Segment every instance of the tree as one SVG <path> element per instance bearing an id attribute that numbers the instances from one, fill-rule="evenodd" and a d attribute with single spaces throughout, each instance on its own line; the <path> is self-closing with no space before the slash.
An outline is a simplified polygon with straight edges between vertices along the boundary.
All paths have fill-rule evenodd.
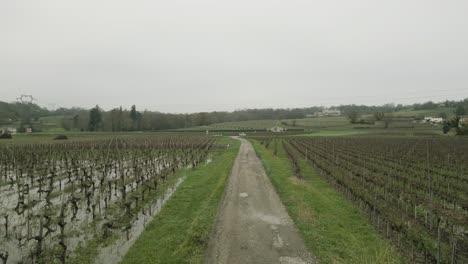
<path id="1" fill-rule="evenodd" d="M 346 115 L 350 121 L 352 125 L 353 124 L 356 124 L 358 119 L 359 119 L 360 115 L 357 111 L 351 111 L 346 114 Z"/>
<path id="2" fill-rule="evenodd" d="M 461 125 L 457 130 L 457 135 L 468 135 L 468 126 L 466 125 Z"/>
<path id="3" fill-rule="evenodd" d="M 113 132 L 119 131 L 118 130 L 118 113 L 119 109 L 115 108 L 110 111 L 111 130 Z"/>
<path id="4" fill-rule="evenodd" d="M 445 134 L 450 131 L 451 128 L 455 128 L 457 135 L 461 135 L 464 134 L 464 128 L 462 127 L 460 127 L 460 117 L 458 116 L 448 120 L 444 121 L 443 126 L 443 133 Z"/>
<path id="5" fill-rule="evenodd" d="M 382 121 L 384 119 L 385 115 L 385 113 L 383 112 L 376 112 L 375 114 L 374 112 L 374 117 L 376 120 L 377 121 Z"/>
<path id="6" fill-rule="evenodd" d="M 202 113 L 197 113 L 193 115 L 193 122 L 195 126 L 199 126 L 208 125 L 210 124 L 209 115 L 209 114 L 205 112 L 200 112 Z"/>
<path id="7" fill-rule="evenodd" d="M 140 126 L 142 114 L 136 110 L 136 106 L 134 105 L 132 105 L 130 113 L 130 117 L 132 121 L 132 129 L 135 130 L 139 130 L 140 128 Z"/>
<path id="8" fill-rule="evenodd" d="M 385 128 L 388 128 L 390 123 L 391 123 L 393 119 L 393 115 L 391 114 L 385 114 L 383 118 L 384 124 L 385 124 Z"/>
<path id="9" fill-rule="evenodd" d="M 122 106 L 120 106 L 118 111 L 117 118 L 117 129 L 115 130 L 120 131 L 122 131 L 123 130 L 124 118 Z"/>
<path id="10" fill-rule="evenodd" d="M 61 120 L 61 127 L 65 129 L 66 131 L 70 131 L 71 130 L 73 125 L 72 120 L 68 117 L 63 117 Z"/>
<path id="11" fill-rule="evenodd" d="M 136 123 L 137 115 L 136 106 L 134 105 L 132 105 L 130 113 L 130 117 L 134 123 L 135 121 Z"/>
<path id="12" fill-rule="evenodd" d="M 77 114 L 76 113 L 73 117 L 73 127 L 74 129 L 78 128 L 79 124 L 79 115 Z"/>
<path id="13" fill-rule="evenodd" d="M 443 130 L 443 133 L 446 134 L 450 131 L 451 127 L 451 125 L 449 121 L 444 121 L 443 124 L 443 128 L 442 126 Z"/>
<path id="14" fill-rule="evenodd" d="M 383 121 L 386 129 L 387 127 L 388 129 L 389 125 L 393 119 L 393 117 L 391 113 L 377 112 L 373 114 L 376 121 Z"/>
<path id="15" fill-rule="evenodd" d="M 88 127 L 89 131 L 97 131 L 101 125 L 102 123 L 102 116 L 101 111 L 98 105 L 95 106 L 97 107 L 92 108 L 89 113 L 89 120 Z"/>
<path id="16" fill-rule="evenodd" d="M 462 105 L 458 105 L 455 110 L 455 115 L 458 116 L 458 117 L 466 114 L 466 110 L 465 109 Z"/>

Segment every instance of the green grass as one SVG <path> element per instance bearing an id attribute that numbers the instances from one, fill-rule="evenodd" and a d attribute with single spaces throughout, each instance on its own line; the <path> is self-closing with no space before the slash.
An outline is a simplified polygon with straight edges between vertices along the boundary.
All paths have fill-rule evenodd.
<path id="1" fill-rule="evenodd" d="M 55 116 L 41 117 L 39 120 L 39 124 L 37 124 L 39 129 L 44 132 L 63 132 L 67 131 L 62 127 L 62 120 L 65 118 L 72 118 L 66 116 L 58 115 L 60 116 Z"/>
<path id="2" fill-rule="evenodd" d="M 110 245 L 113 243 L 120 237 L 117 233 L 113 233 L 108 237 L 103 237 L 101 232 L 95 233 L 97 225 L 93 224 L 89 225 L 85 224 L 82 228 L 94 236 L 93 238 L 84 243 L 80 243 L 77 248 L 73 253 L 72 257 L 67 260 L 67 263 L 71 264 L 94 263 L 99 253 L 99 247 Z M 171 188 L 183 175 L 187 175 L 190 169 L 182 169 L 177 171 L 175 175 L 170 176 L 165 182 L 159 183 L 157 191 L 146 195 L 145 202 L 139 202 L 139 208 L 132 208 L 132 212 L 135 214 L 140 211 L 142 207 L 146 207 L 164 195 L 170 186 Z M 126 215 L 122 213 L 122 207 L 118 204 L 110 204 L 106 212 L 110 219 L 114 219 L 114 229 L 119 230 L 129 224 L 132 220 Z"/>
<path id="3" fill-rule="evenodd" d="M 292 176 L 291 166 L 279 144 L 277 158 L 273 155 L 271 149 L 267 149 L 255 141 L 254 146 L 264 165 L 265 169 L 281 199 L 300 232 L 310 252 L 317 257 L 320 263 L 403 263 L 396 249 L 371 226 L 365 216 L 350 202 L 337 192 L 309 166 L 304 161 L 300 161 L 304 180 L 298 180 Z"/>
<path id="4" fill-rule="evenodd" d="M 211 125 L 199 126 L 186 129 L 179 129 L 182 130 L 205 131 L 208 130 L 240 130 L 238 131 L 247 130 L 265 130 L 272 127 L 276 125 L 289 128 L 289 126 L 285 126 L 281 124 L 279 120 L 248 120 L 250 121 L 245 121 L 227 122 L 212 124 Z"/>
<path id="5" fill-rule="evenodd" d="M 444 113 L 448 115 L 449 116 L 453 116 L 455 108 L 447 107 L 441 107 L 439 108 L 427 110 L 405 110 L 397 112 L 394 113 L 394 116 L 399 117 L 424 117 L 426 116 L 437 117 L 441 114 L 439 113 Z"/>
<path id="6" fill-rule="evenodd" d="M 340 131 L 321 131 L 316 133 L 302 134 L 297 136 L 301 136 L 316 137 L 319 136 L 345 136 L 352 135 L 363 134 L 367 133 L 367 131 L 351 130 L 344 130 Z"/>
<path id="7" fill-rule="evenodd" d="M 161 211 L 146 228 L 121 262 L 125 264 L 132 263 L 202 263 L 210 234 L 216 217 L 217 211 L 231 167 L 239 149 L 239 141 L 231 139 L 222 139 L 231 145 L 230 149 L 222 152 L 214 157 L 212 162 L 188 173 L 187 178 L 179 187 L 177 191 Z"/>
<path id="8" fill-rule="evenodd" d="M 328 116 L 324 117 L 316 117 L 300 119 L 297 119 L 296 124 L 297 126 L 310 127 L 318 128 L 335 127 L 347 126 L 350 125 L 349 119 L 347 117 L 343 116 Z"/>
<path id="9" fill-rule="evenodd" d="M 182 130 L 193 130 L 197 131 L 214 130 L 240 130 L 238 131 L 247 130 L 254 130 L 263 131 L 272 127 L 277 126 L 284 127 L 290 129 L 302 129 L 343 127 L 352 128 L 352 126 L 347 118 L 343 116 L 336 117 L 325 117 L 315 118 L 293 119 L 269 120 L 254 120 L 218 123 L 204 126 L 193 127 L 186 129 L 179 129 Z M 294 127 L 293 125 L 294 121 L 296 122 Z"/>

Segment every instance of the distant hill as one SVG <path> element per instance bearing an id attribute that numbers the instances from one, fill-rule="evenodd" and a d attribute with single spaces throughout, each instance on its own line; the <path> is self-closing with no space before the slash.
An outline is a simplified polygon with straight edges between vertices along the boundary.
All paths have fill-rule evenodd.
<path id="1" fill-rule="evenodd" d="M 12 107 L 9 103 L 1 102 L 0 100 L 0 124 L 7 124 L 11 123 L 18 118 L 18 116 L 16 112 L 14 107 Z"/>
<path id="2" fill-rule="evenodd" d="M 61 126 L 63 116 L 53 116 L 54 112 L 52 112 L 35 104 L 25 104 L 16 102 L 14 103 L 1 102 L 0 100 L 0 126 L 17 128 L 18 129 L 22 127 L 33 127 L 37 131 L 65 131 Z"/>
<path id="3" fill-rule="evenodd" d="M 265 120 L 253 120 L 217 123 L 208 125 L 194 127 L 187 129 L 180 129 L 191 131 L 210 131 L 214 132 L 231 131 L 265 131 L 275 126 L 279 126 L 288 130 L 303 130 L 307 131 L 330 130 L 340 131 L 345 130 L 381 129 L 386 127 L 383 122 L 376 120 L 373 114 L 362 114 L 359 119 L 362 120 L 356 124 L 351 124 L 349 119 L 344 115 L 287 119 Z M 445 118 L 454 116 L 455 107 L 438 106 L 434 109 L 422 109 L 418 110 L 410 109 L 404 109 L 399 111 L 387 113 L 391 115 L 391 121 L 388 125 L 388 129 L 413 129 L 440 132 L 442 125 L 424 124 L 421 121 L 426 117 L 443 117 Z"/>
<path id="4" fill-rule="evenodd" d="M 36 104 L 25 104 L 16 102 L 14 103 L 1 102 L 0 100 L 0 122 L 3 124 L 10 124 L 22 120 L 36 120 L 42 117 L 50 115 L 50 113 L 47 109 L 43 108 Z"/>

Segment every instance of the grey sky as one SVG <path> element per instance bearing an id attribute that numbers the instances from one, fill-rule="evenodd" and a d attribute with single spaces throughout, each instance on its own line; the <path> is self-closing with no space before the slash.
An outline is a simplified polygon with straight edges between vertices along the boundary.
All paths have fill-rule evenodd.
<path id="1" fill-rule="evenodd" d="M 0 0 L 0 101 L 13 101 L 20 93 L 33 94 L 41 105 L 74 106 L 90 107 L 97 104 L 107 109 L 121 105 L 125 107 L 136 104 L 137 108 L 173 112 L 228 110 L 251 107 L 299 107 L 353 103 L 378 104 L 390 102 L 405 103 L 430 100 L 461 99 L 468 96 L 468 0 L 359 0 L 285 1 L 265 0 L 173 0 L 163 1 L 75 0 Z"/>

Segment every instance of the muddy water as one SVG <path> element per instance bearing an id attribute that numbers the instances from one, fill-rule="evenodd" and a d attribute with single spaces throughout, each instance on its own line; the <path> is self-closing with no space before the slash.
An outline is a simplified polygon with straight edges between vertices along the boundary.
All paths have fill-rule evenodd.
<path id="1" fill-rule="evenodd" d="M 0 193 L 0 252 L 9 252 L 8 263 L 29 263 L 32 261 L 30 257 L 34 250 L 36 243 L 35 239 L 28 239 L 39 233 L 39 216 L 43 213 L 46 206 L 43 194 L 42 198 L 35 188 L 25 195 L 25 201 L 28 205 L 34 200 L 36 205 L 31 207 L 21 215 L 17 214 L 14 209 L 18 201 L 18 194 L 14 193 Z M 66 241 L 68 253 L 72 255 L 77 246 L 81 243 L 85 244 L 92 237 L 96 230 L 100 230 L 104 221 L 94 221 L 91 213 L 86 210 L 86 199 L 80 199 L 79 204 L 75 220 L 70 220 L 71 214 L 71 207 L 67 206 L 66 214 L 67 218 L 66 232 L 67 236 Z M 74 193 L 80 196 L 80 190 L 73 192 L 65 192 L 51 200 L 52 206 L 48 209 L 54 211 L 54 219 L 62 203 L 69 198 Z M 92 196 L 92 204 L 97 205 L 96 211 L 97 215 L 104 216 L 106 213 L 104 201 L 100 196 L 101 194 L 97 193 Z M 47 250 L 48 245 L 55 245 L 59 234 L 58 227 L 54 225 L 54 229 L 49 236 L 44 238 L 44 250 Z M 109 198 L 108 203 L 113 204 L 121 198 L 121 191 L 111 193 L 113 194 Z M 133 181 L 125 186 L 126 193 L 131 193 L 137 186 L 137 182 Z M 4 218 L 7 214 L 9 216 L 8 223 L 8 230 L 9 236 L 5 238 Z M 120 172 L 110 172 L 106 178 L 111 179 L 118 179 Z M 95 188 L 99 190 L 99 174 L 92 177 L 95 183 Z M 53 184 L 56 189 L 59 184 L 56 183 L 62 181 L 63 187 L 68 179 L 63 178 Z M 151 210 L 153 213 L 159 210 L 156 203 Z M 161 164 L 156 170 L 156 174 L 159 174 L 163 168 Z M 165 202 L 166 193 L 161 200 Z M 138 219 L 148 220 L 143 217 L 139 216 Z M 136 232 L 132 229 L 129 235 Z M 171 196 L 173 191 L 168 190 Z M 128 168 L 125 163 L 124 169 Z M 173 189 L 177 188 L 178 184 Z"/>
<path id="2" fill-rule="evenodd" d="M 181 176 L 173 186 L 169 187 L 161 197 L 138 213 L 136 220 L 132 222 L 132 226 L 130 230 L 126 231 L 120 231 L 120 238 L 110 246 L 100 249 L 100 254 L 95 263 L 116 263 L 122 258 L 144 229 L 146 225 L 155 217 L 177 189 L 180 184 L 185 180 L 185 176 Z M 11 213 L 12 218 L 9 219 L 13 225 L 9 229 L 12 236 L 8 239 L 3 238 L 5 230 L 1 230 L 0 248 L 9 253 L 8 263 L 31 263 L 32 261 L 30 257 L 36 244 L 34 240 L 17 239 L 18 234 L 22 234 L 18 237 L 28 237 L 39 232 L 39 225 L 37 219 L 32 219 L 28 227 L 25 219 Z M 93 220 L 92 215 L 85 210 L 85 206 L 81 206 L 78 212 L 75 220 L 67 225 L 67 233 L 77 235 L 67 235 L 66 242 L 69 252 L 73 256 L 73 251 L 77 248 L 79 244 L 86 245 L 86 242 L 92 239 L 94 233 L 91 229 L 100 230 L 104 221 L 94 222 L 97 225 L 93 228 Z M 44 239 L 44 250 L 47 250 L 47 245 L 53 245 L 60 231 L 56 229 L 50 235 Z M 42 210 L 40 205 L 31 209 L 35 212 L 31 215 L 39 214 Z"/>
<path id="3" fill-rule="evenodd" d="M 100 253 L 96 260 L 96 264 L 109 264 L 118 263 L 127 252 L 139 236 L 144 230 L 146 226 L 161 210 L 166 203 L 177 189 L 180 184 L 184 181 L 186 177 L 184 176 L 179 178 L 177 182 L 172 187 L 168 188 L 164 195 L 160 198 L 154 203 L 149 207 L 152 209 L 146 208 L 144 214 L 142 210 L 138 215 L 137 219 L 132 223 L 132 227 L 128 232 L 123 232 L 122 235 L 113 245 L 100 249 Z"/>

